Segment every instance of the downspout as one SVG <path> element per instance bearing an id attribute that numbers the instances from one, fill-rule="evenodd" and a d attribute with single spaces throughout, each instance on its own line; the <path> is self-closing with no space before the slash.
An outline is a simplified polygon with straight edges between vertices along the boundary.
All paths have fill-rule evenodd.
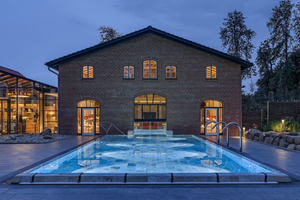
<path id="1" fill-rule="evenodd" d="M 58 104 L 57 106 L 58 110 L 58 115 L 57 124 L 58 122 L 57 127 L 57 133 L 59 134 L 60 133 L 59 128 L 60 130 L 59 121 L 59 105 L 60 105 L 59 102 L 59 86 L 57 90 L 58 96 L 57 102 Z M 59 74 L 52 70 L 51 70 L 49 66 L 48 65 L 48 70 L 53 73 L 57 75 L 58 77 Z"/>

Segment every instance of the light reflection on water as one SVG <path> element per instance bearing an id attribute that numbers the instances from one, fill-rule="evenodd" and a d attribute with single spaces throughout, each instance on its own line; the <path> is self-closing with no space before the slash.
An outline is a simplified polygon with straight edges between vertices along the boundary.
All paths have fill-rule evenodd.
<path id="1" fill-rule="evenodd" d="M 171 137 L 161 136 L 148 136 L 138 137 L 116 136 L 105 136 L 91 143 L 80 147 L 76 150 L 49 162 L 28 172 L 30 173 L 255 173 L 262 172 L 269 173 L 271 170 L 252 162 L 204 140 L 190 135 L 180 136 L 176 135 Z"/>

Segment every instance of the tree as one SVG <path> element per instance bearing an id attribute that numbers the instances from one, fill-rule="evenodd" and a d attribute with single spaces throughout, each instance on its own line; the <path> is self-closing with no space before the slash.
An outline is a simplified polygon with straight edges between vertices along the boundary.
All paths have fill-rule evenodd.
<path id="1" fill-rule="evenodd" d="M 296 49 L 294 50 L 300 49 L 300 2 L 298 2 L 295 6 L 293 12 L 293 20 L 292 18 L 293 24 L 293 30 L 295 34 L 295 41 L 296 43 L 294 48 Z"/>
<path id="2" fill-rule="evenodd" d="M 250 29 L 249 30 L 245 24 L 245 18 L 242 13 L 236 10 L 228 13 L 228 17 L 224 19 L 225 21 L 224 23 L 223 21 L 224 28 L 220 27 L 220 38 L 222 41 L 222 46 L 223 48 L 227 48 L 227 53 L 234 56 L 238 58 L 242 58 L 247 60 L 251 59 L 251 55 L 255 47 L 254 46 L 251 41 L 254 37 L 255 37 L 256 33 Z"/>
<path id="3" fill-rule="evenodd" d="M 290 0 L 284 0 L 279 2 L 279 6 L 275 6 L 267 24 L 269 30 L 271 35 L 270 40 L 275 46 L 278 51 L 278 60 L 277 67 L 278 73 L 276 74 L 281 77 L 277 77 L 280 90 L 285 95 L 286 99 L 288 95 L 288 77 L 286 77 L 286 74 L 289 74 L 290 68 L 290 63 L 288 59 L 290 51 L 292 48 L 293 37 L 290 32 L 293 30 L 292 15 L 294 4 L 292 4 Z"/>
<path id="4" fill-rule="evenodd" d="M 227 18 L 224 18 L 225 22 L 223 22 L 224 28 L 220 27 L 220 38 L 222 41 L 222 46 L 223 48 L 227 48 L 227 53 L 236 57 L 239 58 L 247 60 L 251 59 L 251 54 L 252 54 L 255 47 L 254 46 L 251 40 L 255 37 L 256 33 L 256 32 L 250 29 L 249 30 L 245 24 L 245 20 L 246 18 L 244 17 L 242 12 L 236 10 L 232 12 L 229 12 Z M 255 67 L 252 67 L 251 72 L 256 75 L 256 71 Z"/>
<path id="5" fill-rule="evenodd" d="M 123 33 L 118 33 L 116 30 L 111 27 L 107 26 L 100 26 L 98 30 L 100 35 L 101 39 L 100 43 L 106 42 L 117 38 L 123 35 L 121 34 Z"/>

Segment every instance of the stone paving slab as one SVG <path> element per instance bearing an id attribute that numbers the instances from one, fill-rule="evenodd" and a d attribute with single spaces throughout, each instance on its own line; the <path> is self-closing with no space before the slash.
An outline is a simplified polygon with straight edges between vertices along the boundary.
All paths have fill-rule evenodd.
<path id="1" fill-rule="evenodd" d="M 71 136 L 51 143 L 43 144 L 0 144 L 1 159 L 0 162 L 0 182 L 2 182 L 13 177 L 18 174 L 23 172 L 35 166 L 53 158 L 59 155 L 67 152 L 77 147 L 98 137 L 99 136 Z"/>

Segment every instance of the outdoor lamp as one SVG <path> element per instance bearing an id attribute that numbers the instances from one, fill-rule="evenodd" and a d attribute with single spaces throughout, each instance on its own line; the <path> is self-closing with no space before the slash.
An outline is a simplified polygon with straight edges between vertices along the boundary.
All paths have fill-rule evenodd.
<path id="1" fill-rule="evenodd" d="M 285 120 L 283 118 L 282 120 L 282 132 L 284 132 L 284 124 Z"/>

